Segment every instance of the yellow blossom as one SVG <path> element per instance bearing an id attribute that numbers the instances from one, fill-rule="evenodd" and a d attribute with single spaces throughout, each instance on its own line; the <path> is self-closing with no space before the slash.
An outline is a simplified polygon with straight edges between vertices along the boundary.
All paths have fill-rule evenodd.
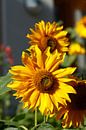
<path id="1" fill-rule="evenodd" d="M 59 111 L 56 118 L 59 119 L 63 116 L 62 123 L 63 128 L 74 126 L 75 127 L 73 128 L 78 127 L 82 124 L 83 124 L 85 116 L 86 116 L 86 80 L 77 80 L 76 82 L 74 81 L 70 83 L 74 88 L 76 90 L 76 94 L 69 94 L 69 96 L 71 100 L 70 104 L 69 102 L 67 102 L 67 106 L 65 107 L 61 105 L 59 108 Z"/>
<path id="2" fill-rule="evenodd" d="M 68 51 L 67 45 L 68 46 L 69 44 L 67 36 L 66 38 L 67 32 L 68 31 L 63 30 L 63 26 L 59 26 L 56 22 L 51 23 L 49 22 L 46 23 L 43 21 L 40 22 L 35 24 L 35 29 L 31 29 L 30 28 L 31 34 L 27 34 L 27 35 L 26 37 L 30 39 L 30 42 L 28 42 L 32 45 L 33 45 L 37 44 L 39 48 L 43 51 L 45 51 L 45 50 L 49 45 L 50 47 L 50 52 L 53 52 L 56 48 L 58 51 L 59 52 L 64 52 Z"/>
<path id="3" fill-rule="evenodd" d="M 76 68 L 69 67 L 64 69 L 59 69 L 59 65 L 63 62 L 63 54 L 58 53 L 56 49 L 53 54 L 49 54 L 49 50 L 48 49 L 46 53 L 42 53 L 40 49 L 39 49 L 36 45 L 34 49 L 35 53 L 35 58 L 30 57 L 27 52 L 23 52 L 22 55 L 22 61 L 23 65 L 19 65 L 11 67 L 12 68 L 8 71 L 12 74 L 12 77 L 13 81 L 7 85 L 9 87 L 16 91 L 16 93 L 14 94 L 18 99 L 19 97 L 24 104 L 24 107 L 28 107 L 29 109 L 33 109 L 33 110 L 37 107 L 38 107 L 42 114 L 49 114 L 53 113 L 54 109 L 57 108 L 59 103 L 63 105 L 64 107 L 66 104 L 66 100 L 69 102 L 71 102 L 70 97 L 69 99 L 68 93 L 76 93 L 73 87 L 71 86 L 66 83 L 70 81 L 73 80 L 66 77 L 71 74 L 75 71 Z"/>
<path id="4" fill-rule="evenodd" d="M 86 38 L 86 16 L 85 16 L 80 19 L 80 20 L 76 22 L 75 30 L 80 37 Z"/>
<path id="5" fill-rule="evenodd" d="M 85 54 L 86 52 L 85 48 L 83 47 L 78 43 L 71 43 L 69 47 L 68 55 L 69 53 L 69 55 L 78 54 Z"/>

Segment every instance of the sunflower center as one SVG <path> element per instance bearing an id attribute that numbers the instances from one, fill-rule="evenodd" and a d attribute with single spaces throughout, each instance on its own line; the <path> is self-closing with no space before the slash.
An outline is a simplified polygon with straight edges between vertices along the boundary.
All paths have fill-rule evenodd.
<path id="1" fill-rule="evenodd" d="M 47 40 L 47 45 L 50 46 L 50 52 L 52 52 L 56 49 L 57 41 L 55 39 L 51 38 Z"/>
<path id="2" fill-rule="evenodd" d="M 37 89 L 41 91 L 42 92 L 47 92 L 52 88 L 54 83 L 54 79 L 51 73 L 46 71 L 39 71 L 39 72 L 35 74 L 34 79 L 35 87 L 36 85 Z"/>
<path id="3" fill-rule="evenodd" d="M 53 81 L 52 77 L 48 76 L 44 76 L 41 80 L 41 84 L 45 90 L 46 90 L 52 87 L 53 83 Z"/>
<path id="4" fill-rule="evenodd" d="M 86 27 L 86 22 L 82 24 L 84 24 L 84 27 Z"/>
<path id="5" fill-rule="evenodd" d="M 86 18 L 83 22 L 83 24 L 86 28 Z"/>
<path id="6" fill-rule="evenodd" d="M 77 94 L 69 94 L 71 101 L 72 102 L 68 104 L 71 104 L 69 105 L 72 109 L 79 110 L 86 110 L 86 83 L 80 82 L 79 82 L 77 86 L 75 87 L 77 87 L 76 90 Z"/>

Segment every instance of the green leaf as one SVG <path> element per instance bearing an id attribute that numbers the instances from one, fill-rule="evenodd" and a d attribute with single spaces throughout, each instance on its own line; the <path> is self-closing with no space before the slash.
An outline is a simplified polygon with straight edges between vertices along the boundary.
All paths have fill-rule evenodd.
<path id="1" fill-rule="evenodd" d="M 0 95 L 1 95 L 11 90 L 10 88 L 6 87 L 8 83 L 12 81 L 11 76 L 11 74 L 9 73 L 4 76 L 0 77 Z"/>
<path id="2" fill-rule="evenodd" d="M 77 39 L 76 38 L 76 33 L 74 29 L 74 28 L 73 28 L 70 27 L 66 29 L 70 35 L 70 39 L 73 40 Z"/>
<path id="3" fill-rule="evenodd" d="M 23 130 L 27 130 L 29 129 L 22 125 L 18 127 L 21 128 Z"/>
<path id="4" fill-rule="evenodd" d="M 81 127 L 77 128 L 68 128 L 58 129 L 61 130 L 86 130 L 86 127 Z"/>
<path id="5" fill-rule="evenodd" d="M 84 126 L 86 126 L 86 118 L 85 116 L 84 122 Z"/>
<path id="6" fill-rule="evenodd" d="M 29 129 L 20 128 L 9 127 L 7 128 L 3 129 L 5 130 L 27 130 Z"/>
<path id="7" fill-rule="evenodd" d="M 66 55 L 63 63 L 62 64 L 63 67 L 68 67 L 72 65 L 75 61 L 77 56 L 75 55 Z"/>
<path id="8" fill-rule="evenodd" d="M 9 127 L 10 128 L 6 128 L 3 130 L 21 130 L 19 128 Z"/>
<path id="9" fill-rule="evenodd" d="M 84 127 L 79 130 L 86 130 L 86 127 Z"/>
<path id="10" fill-rule="evenodd" d="M 51 124 L 47 123 L 43 123 L 37 126 L 38 127 L 34 127 L 30 130 L 56 130 Z"/>
<path id="11" fill-rule="evenodd" d="M 15 121 L 19 121 L 24 119 L 25 117 L 25 113 L 21 113 L 21 114 L 15 116 L 12 120 Z"/>
<path id="12" fill-rule="evenodd" d="M 51 124 L 45 123 L 43 124 L 41 124 L 38 128 L 37 130 L 56 130 Z"/>

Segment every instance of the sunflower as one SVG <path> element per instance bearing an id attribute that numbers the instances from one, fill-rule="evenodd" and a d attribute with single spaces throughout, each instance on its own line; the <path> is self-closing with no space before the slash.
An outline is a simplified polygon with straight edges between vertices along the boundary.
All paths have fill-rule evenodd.
<path id="1" fill-rule="evenodd" d="M 56 107 L 58 108 L 58 104 L 60 103 L 64 105 L 66 105 L 66 99 L 69 103 L 71 101 L 68 95 L 68 93 L 76 93 L 72 86 L 67 84 L 66 82 L 68 82 L 72 80 L 72 79 L 67 78 L 67 74 L 68 75 L 72 74 L 75 70 L 76 68 L 69 67 L 64 69 L 60 69 L 58 68 L 61 63 L 63 60 L 63 55 L 57 53 L 57 49 L 53 54 L 47 54 L 50 52 L 42 53 L 41 51 L 36 45 L 35 48 L 35 58 L 31 58 L 28 54 L 27 52 L 23 52 L 22 55 L 22 61 L 23 65 L 21 65 L 13 66 L 9 71 L 12 75 L 12 77 L 13 81 L 7 85 L 9 87 L 16 91 L 17 92 L 13 95 L 16 96 L 18 99 L 19 97 L 24 104 L 24 107 L 28 107 L 29 109 L 33 109 L 33 110 L 37 107 L 38 107 L 42 114 L 46 114 L 53 113 L 53 112 Z"/>
<path id="2" fill-rule="evenodd" d="M 69 55 L 78 54 L 85 54 L 86 52 L 85 48 L 80 45 L 79 43 L 75 42 L 76 43 L 72 43 L 70 44 L 68 53 Z"/>
<path id="3" fill-rule="evenodd" d="M 73 86 L 76 91 L 77 94 L 69 94 L 69 96 L 71 100 L 71 102 L 67 102 L 67 106 L 65 107 L 61 105 L 60 104 L 59 111 L 56 118 L 59 119 L 63 116 L 63 118 L 62 122 L 63 128 L 74 126 L 75 128 L 80 126 L 80 125 L 84 123 L 84 118 L 86 115 L 86 80 L 78 80 L 75 82 L 76 81 L 71 82 Z"/>
<path id="4" fill-rule="evenodd" d="M 56 22 L 51 23 L 49 22 L 46 23 L 43 21 L 40 22 L 35 24 L 35 29 L 30 29 L 31 33 L 32 34 L 27 34 L 27 36 L 25 36 L 31 40 L 29 43 L 32 45 L 33 45 L 37 44 L 39 48 L 43 51 L 49 46 L 50 46 L 50 52 L 53 52 L 56 48 L 58 51 L 59 52 L 64 52 L 68 51 L 67 45 L 68 46 L 69 44 L 67 36 L 66 38 L 67 33 L 68 32 L 63 30 L 63 26 L 59 26 Z"/>
<path id="5" fill-rule="evenodd" d="M 75 30 L 80 37 L 86 38 L 86 16 L 85 16 L 80 19 L 80 20 L 76 22 Z"/>

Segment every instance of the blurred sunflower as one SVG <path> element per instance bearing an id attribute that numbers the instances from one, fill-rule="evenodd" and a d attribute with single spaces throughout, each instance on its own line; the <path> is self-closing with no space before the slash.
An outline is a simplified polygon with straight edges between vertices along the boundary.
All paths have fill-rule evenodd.
<path id="1" fill-rule="evenodd" d="M 78 54 L 85 54 L 86 52 L 85 48 L 80 45 L 79 43 L 75 42 L 76 43 L 72 43 L 70 44 L 68 53 L 69 55 Z"/>
<path id="2" fill-rule="evenodd" d="M 68 51 L 67 45 L 68 46 L 69 44 L 67 36 L 66 38 L 67 33 L 68 32 L 63 30 L 63 26 L 59 26 L 56 22 L 51 23 L 49 22 L 46 23 L 43 21 L 40 22 L 35 24 L 35 29 L 30 29 L 30 30 L 32 34 L 27 34 L 27 36 L 25 36 L 31 40 L 29 43 L 32 45 L 33 45 L 37 44 L 39 48 L 43 51 L 49 46 L 50 46 L 50 52 L 53 52 L 56 48 L 58 51 L 59 52 L 64 52 Z"/>
<path id="3" fill-rule="evenodd" d="M 59 119 L 63 116 L 63 118 L 62 122 L 63 128 L 74 126 L 75 128 L 80 126 L 80 125 L 84 123 L 84 118 L 86 115 L 86 80 L 78 80 L 75 82 L 76 81 L 71 82 L 71 86 L 72 84 L 74 88 L 75 89 L 77 94 L 69 94 L 69 96 L 71 100 L 71 102 L 67 102 L 67 107 L 62 106 L 62 104 L 59 108 L 59 111 L 56 118 Z"/>
<path id="4" fill-rule="evenodd" d="M 86 16 L 85 16 L 80 19 L 80 20 L 76 22 L 75 30 L 80 37 L 86 38 Z"/>
<path id="5" fill-rule="evenodd" d="M 42 53 L 40 49 L 36 46 L 35 47 L 35 51 L 36 55 L 35 60 L 29 57 L 28 53 L 24 52 L 22 54 L 22 63 L 25 65 L 21 65 L 13 66 L 9 71 L 12 75 L 13 81 L 7 85 L 9 87 L 16 91 L 16 93 L 14 94 L 17 98 L 21 98 L 21 101 L 24 102 L 24 107 L 28 107 L 30 110 L 32 107 L 33 111 L 36 107 L 38 107 L 42 114 L 46 114 L 53 113 L 55 107 L 59 108 L 58 107 L 59 102 L 60 103 L 64 105 L 66 105 L 66 100 L 70 102 L 71 101 L 68 95 L 68 93 L 76 93 L 73 87 L 72 86 L 67 84 L 66 82 L 68 82 L 72 80 L 72 79 L 67 78 L 67 74 L 68 75 L 72 74 L 75 70 L 76 68 L 69 67 L 64 69 L 58 69 L 59 65 L 63 60 L 63 55 L 57 53 L 57 49 L 53 54 L 48 55 L 50 54 L 48 52 L 44 53 Z"/>

